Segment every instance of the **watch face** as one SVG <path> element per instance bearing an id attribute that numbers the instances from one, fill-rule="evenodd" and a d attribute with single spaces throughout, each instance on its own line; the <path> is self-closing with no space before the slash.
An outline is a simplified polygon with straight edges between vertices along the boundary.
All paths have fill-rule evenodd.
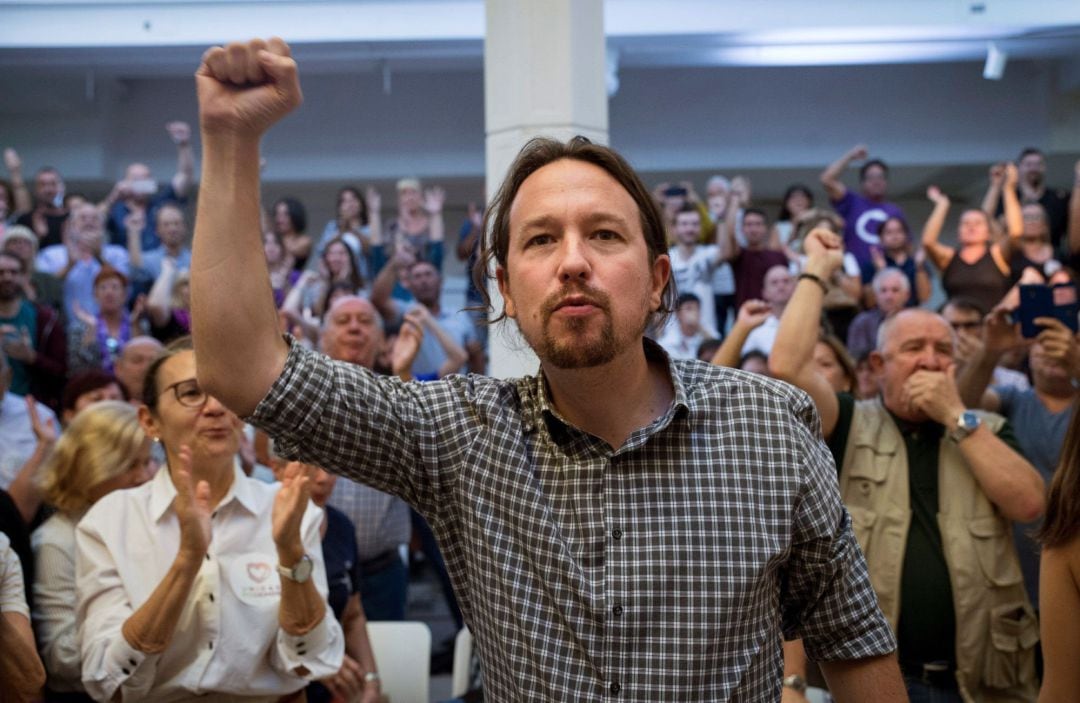
<path id="1" fill-rule="evenodd" d="M 971 431 L 977 428 L 979 422 L 979 418 L 977 414 L 971 411 L 965 411 L 961 416 L 961 427 L 966 430 Z"/>
<path id="2" fill-rule="evenodd" d="M 294 580 L 301 583 L 306 582 L 312 573 L 313 563 L 311 559 L 305 554 L 293 570 Z"/>

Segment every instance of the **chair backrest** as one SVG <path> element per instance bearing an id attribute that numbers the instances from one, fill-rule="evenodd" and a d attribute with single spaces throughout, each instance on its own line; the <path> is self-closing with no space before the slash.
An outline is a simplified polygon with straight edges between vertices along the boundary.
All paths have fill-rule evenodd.
<path id="1" fill-rule="evenodd" d="M 469 627 L 463 627 L 456 636 L 455 643 L 453 661 L 451 695 L 456 698 L 460 698 L 469 690 L 471 670 L 471 663 L 473 647 L 473 639 Z"/>
<path id="2" fill-rule="evenodd" d="M 427 623 L 417 622 L 368 621 L 367 631 L 380 676 L 382 693 L 392 703 L 429 703 L 431 633 Z"/>

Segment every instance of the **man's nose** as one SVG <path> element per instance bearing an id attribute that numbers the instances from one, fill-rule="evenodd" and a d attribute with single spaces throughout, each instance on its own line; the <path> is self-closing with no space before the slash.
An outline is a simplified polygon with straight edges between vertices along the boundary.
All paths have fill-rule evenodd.
<path id="1" fill-rule="evenodd" d="M 559 253 L 560 257 L 558 275 L 560 281 L 565 282 L 575 279 L 587 280 L 591 273 L 591 265 L 586 247 L 586 243 L 580 235 L 571 234 L 563 237 Z"/>

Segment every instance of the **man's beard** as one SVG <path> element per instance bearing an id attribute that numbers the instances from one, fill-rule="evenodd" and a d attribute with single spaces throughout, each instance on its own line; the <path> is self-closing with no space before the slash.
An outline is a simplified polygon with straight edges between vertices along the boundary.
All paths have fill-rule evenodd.
<path id="1" fill-rule="evenodd" d="M 576 369 L 596 367 L 611 362 L 629 341 L 616 338 L 611 312 L 610 296 L 601 291 L 582 285 L 567 287 L 547 299 L 541 308 L 542 331 L 539 339 L 525 339 L 543 363 L 561 369 Z M 551 330 L 552 317 L 559 302 L 571 295 L 581 295 L 587 297 L 591 303 L 600 309 L 602 319 L 599 334 L 590 339 L 583 338 L 595 321 L 588 318 L 570 318 L 563 321 L 568 334 L 563 340 L 557 339 Z M 644 332 L 648 319 L 646 314 L 635 336 L 639 336 Z"/>
<path id="2" fill-rule="evenodd" d="M 21 290 L 18 284 L 14 282 L 5 282 L 0 284 L 0 302 L 9 302 L 18 298 L 21 297 Z"/>

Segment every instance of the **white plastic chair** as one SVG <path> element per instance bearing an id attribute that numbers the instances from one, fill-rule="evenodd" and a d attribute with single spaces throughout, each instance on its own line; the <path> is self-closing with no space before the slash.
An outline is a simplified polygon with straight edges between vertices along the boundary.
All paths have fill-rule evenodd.
<path id="1" fill-rule="evenodd" d="M 471 664 L 473 645 L 473 639 L 470 631 L 467 627 L 463 627 L 456 636 L 455 641 L 452 675 L 451 695 L 456 698 L 462 697 L 469 690 L 471 670 Z"/>
<path id="2" fill-rule="evenodd" d="M 392 703 L 429 703 L 431 632 L 427 624 L 418 622 L 369 621 L 367 625 L 368 635 L 380 676 L 382 694 Z"/>

